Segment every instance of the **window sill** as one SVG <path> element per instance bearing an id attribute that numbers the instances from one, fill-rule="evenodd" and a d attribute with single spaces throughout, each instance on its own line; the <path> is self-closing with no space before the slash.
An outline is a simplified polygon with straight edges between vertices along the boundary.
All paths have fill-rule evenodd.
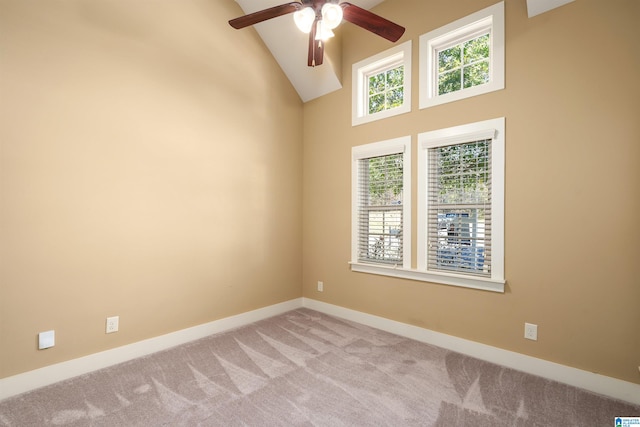
<path id="1" fill-rule="evenodd" d="M 381 120 L 393 117 L 399 115 L 411 112 L 411 105 L 406 102 L 401 106 L 371 114 L 361 115 L 352 117 L 352 126 L 356 126 Z"/>
<path id="2" fill-rule="evenodd" d="M 428 282 L 449 285 L 489 291 L 501 293 L 504 293 L 505 280 L 498 280 L 483 278 L 477 278 L 453 274 L 441 273 L 436 273 L 391 266 L 390 267 L 370 264 L 350 262 L 351 271 L 364 273 L 381 275 L 412 280 Z"/>

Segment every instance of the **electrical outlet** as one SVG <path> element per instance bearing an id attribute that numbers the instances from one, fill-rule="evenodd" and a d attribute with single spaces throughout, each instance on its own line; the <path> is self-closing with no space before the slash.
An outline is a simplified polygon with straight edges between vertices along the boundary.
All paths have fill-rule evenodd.
<path id="1" fill-rule="evenodd" d="M 318 281 L 317 284 L 317 291 L 319 292 L 323 292 L 323 283 L 322 281 Z"/>
<path id="2" fill-rule="evenodd" d="M 119 329 L 119 316 L 115 316 L 111 317 L 106 318 L 106 333 L 113 333 L 118 331 Z"/>
<path id="3" fill-rule="evenodd" d="M 537 325 L 528 323 L 525 323 L 524 336 L 527 339 L 537 341 Z"/>

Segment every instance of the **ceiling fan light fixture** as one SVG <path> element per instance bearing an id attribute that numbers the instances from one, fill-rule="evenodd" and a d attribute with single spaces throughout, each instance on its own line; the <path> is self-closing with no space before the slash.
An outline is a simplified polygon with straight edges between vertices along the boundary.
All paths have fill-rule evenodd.
<path id="1" fill-rule="evenodd" d="M 323 26 L 331 30 L 337 27 L 341 22 L 343 18 L 343 11 L 342 7 L 335 3 L 325 3 L 322 7 L 321 13 L 322 15 L 322 19 L 324 22 Z"/>
<path id="2" fill-rule="evenodd" d="M 315 13 L 312 7 L 307 7 L 303 9 L 293 13 L 294 21 L 299 30 L 306 34 L 310 32 L 313 24 L 315 20 Z"/>
<path id="3" fill-rule="evenodd" d="M 308 46 L 308 56 L 307 65 L 312 67 L 323 64 L 324 42 L 334 36 L 333 30 L 344 20 L 382 37 L 392 42 L 396 42 L 405 33 L 405 28 L 367 10 L 345 1 L 337 0 L 288 0 L 290 2 L 260 10 L 234 19 L 229 20 L 229 25 L 236 29 L 240 29 L 292 13 L 296 25 L 302 32 L 308 34 L 309 41 Z"/>
<path id="4" fill-rule="evenodd" d="M 320 40 L 325 41 L 334 36 L 335 35 L 331 29 L 325 24 L 324 20 L 318 20 L 317 24 L 316 35 L 315 40 Z"/>

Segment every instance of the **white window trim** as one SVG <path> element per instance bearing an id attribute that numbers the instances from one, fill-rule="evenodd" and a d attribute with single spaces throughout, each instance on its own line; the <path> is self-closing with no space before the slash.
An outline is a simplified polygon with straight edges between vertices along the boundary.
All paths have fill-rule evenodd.
<path id="1" fill-rule="evenodd" d="M 419 100 L 419 108 L 422 109 L 479 95 L 503 89 L 505 85 L 505 65 L 504 2 L 500 2 L 419 37 L 419 87 L 420 91 Z M 490 66 L 490 81 L 485 84 L 464 89 L 442 95 L 437 95 L 437 59 L 436 50 L 451 46 L 470 38 L 487 29 L 491 29 Z"/>
<path id="2" fill-rule="evenodd" d="M 402 268 L 410 268 L 411 264 L 411 245 L 412 247 L 411 213 L 411 136 L 407 136 L 358 146 L 352 148 L 352 249 L 351 253 L 352 265 L 358 265 L 358 232 L 359 226 L 357 210 L 358 204 L 358 161 L 362 159 L 393 154 L 403 153 L 403 237 L 403 264 Z M 384 269 L 395 268 L 386 266 L 382 267 L 378 264 L 359 264 L 362 265 L 370 265 Z"/>
<path id="3" fill-rule="evenodd" d="M 411 111 L 411 84 L 412 80 L 411 75 L 411 53 L 412 45 L 411 40 L 373 56 L 352 65 L 352 126 L 356 126 L 362 124 L 406 113 Z M 372 114 L 368 113 L 367 101 L 368 87 L 368 81 L 367 76 L 373 73 L 379 72 L 394 65 L 400 65 L 404 64 L 404 89 L 403 102 L 402 106 Z"/>
<path id="4" fill-rule="evenodd" d="M 418 134 L 418 192 L 417 269 L 435 282 L 480 289 L 495 290 L 504 293 L 504 199 L 505 177 L 505 117 L 494 119 Z M 492 199 L 491 214 L 494 225 L 491 238 L 492 250 L 491 278 L 478 278 L 468 275 L 427 271 L 427 239 L 428 185 L 427 181 L 428 171 L 428 148 L 458 143 L 470 142 L 488 137 L 487 135 L 493 136 L 491 146 Z"/>

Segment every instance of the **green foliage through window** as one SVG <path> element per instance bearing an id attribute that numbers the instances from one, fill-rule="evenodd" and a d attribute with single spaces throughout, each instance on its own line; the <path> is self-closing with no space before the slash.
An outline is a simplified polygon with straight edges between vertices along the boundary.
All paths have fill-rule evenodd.
<path id="1" fill-rule="evenodd" d="M 490 164 L 490 140 L 484 140 L 471 143 L 443 146 L 435 149 L 438 180 L 437 185 L 439 192 L 438 203 L 455 204 L 466 204 L 489 203 L 490 199 L 489 190 Z"/>
<path id="2" fill-rule="evenodd" d="M 404 101 L 404 66 L 402 65 L 368 77 L 368 114 L 374 114 L 383 111 L 402 106 Z"/>
<path id="3" fill-rule="evenodd" d="M 402 263 L 403 257 L 403 153 L 399 153 L 369 158 L 360 160 L 361 170 L 359 189 L 360 195 L 358 213 L 359 220 L 358 257 L 360 261 L 394 264 Z"/>
<path id="4" fill-rule="evenodd" d="M 448 48 L 438 51 L 438 95 L 441 95 L 484 84 L 489 82 L 490 72 L 489 68 L 490 50 L 490 36 L 488 33 L 483 35 Z"/>
<path id="5" fill-rule="evenodd" d="M 370 205 L 388 205 L 401 204 L 403 185 L 403 155 L 400 153 L 396 154 L 370 158 L 367 160 L 368 164 L 369 193 Z"/>

